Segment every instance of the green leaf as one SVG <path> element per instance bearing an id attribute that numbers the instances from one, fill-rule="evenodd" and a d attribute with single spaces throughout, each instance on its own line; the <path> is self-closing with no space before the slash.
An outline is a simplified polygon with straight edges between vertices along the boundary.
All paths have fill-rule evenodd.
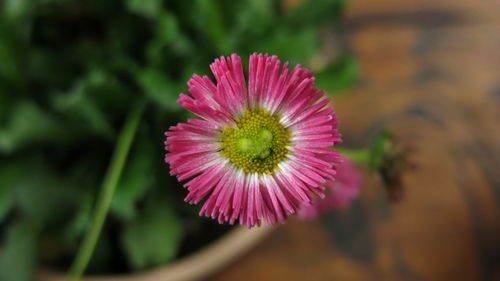
<path id="1" fill-rule="evenodd" d="M 156 33 L 158 37 L 164 44 L 168 44 L 175 40 L 179 32 L 179 28 L 176 16 L 168 12 L 163 12 L 158 19 L 156 23 Z"/>
<path id="2" fill-rule="evenodd" d="M 204 31 L 204 32 L 212 42 L 218 53 L 225 54 L 231 50 L 232 48 L 229 41 L 227 37 L 227 33 L 219 5 L 219 2 L 214 0 L 196 0 L 196 7 L 198 8 L 198 12 L 197 16 L 199 19 L 199 28 Z"/>
<path id="3" fill-rule="evenodd" d="M 110 211 L 116 214 L 120 217 L 126 220 L 129 220 L 136 216 L 136 202 L 140 199 L 151 184 L 153 180 L 153 162 L 151 161 L 154 157 L 153 150 L 153 146 L 145 138 L 138 138 L 140 142 L 136 146 L 135 150 L 129 158 L 128 163 L 121 178 L 114 195 Z"/>
<path id="4" fill-rule="evenodd" d="M 164 64 L 170 58 L 180 54 L 186 55 L 192 52 L 193 47 L 186 36 L 180 31 L 177 16 L 169 12 L 164 12 L 157 18 L 154 30 L 155 30 L 155 35 L 152 40 L 148 43 L 146 51 L 148 62 L 150 66 L 156 66 Z"/>
<path id="5" fill-rule="evenodd" d="M 19 104 L 15 109 L 11 116 L 6 127 L 0 129 L 0 152 L 9 153 L 28 145 L 43 142 L 57 141 L 67 139 L 68 135 L 72 133 L 66 130 L 61 122 L 48 113 L 44 111 L 33 102 L 26 101 Z"/>
<path id="6" fill-rule="evenodd" d="M 76 250 L 81 237 L 85 230 L 86 230 L 91 218 L 92 214 L 92 207 L 93 199 L 88 195 L 90 194 L 85 194 L 80 203 L 78 209 L 73 217 L 69 222 L 63 229 L 63 235 L 67 243 L 71 245 L 72 248 Z"/>
<path id="7" fill-rule="evenodd" d="M 359 70 L 356 59 L 350 56 L 343 56 L 338 59 L 324 69 L 320 71 L 315 73 L 315 85 L 320 89 L 328 91 L 331 94 L 340 92 L 348 89 L 353 86 L 358 82 L 359 78 Z"/>
<path id="8" fill-rule="evenodd" d="M 21 221 L 10 226 L 7 232 L 6 240 L 3 242 L 2 251 L 0 251 L 0 280 L 19 281 L 28 281 L 32 280 L 32 276 L 36 266 L 36 241 L 38 233 L 38 227 L 26 221 Z"/>
<path id="9" fill-rule="evenodd" d="M 154 69 L 148 69 L 139 73 L 137 78 L 139 83 L 150 100 L 162 108 L 171 112 L 178 112 L 182 110 L 182 109 L 176 102 L 179 96 L 179 94 L 182 88 L 178 85 L 168 80 L 165 74 L 158 70 Z"/>
<path id="10" fill-rule="evenodd" d="M 44 167 L 44 162 L 35 161 L 25 166 L 29 173 L 29 177 L 24 177 L 20 179 L 15 186 L 16 196 L 16 203 L 24 216 L 40 222 L 49 223 L 54 223 L 67 220 L 73 214 L 81 199 L 82 195 L 81 190 L 76 188 L 75 184 L 63 176 L 58 175 Z"/>
<path id="11" fill-rule="evenodd" d="M 153 18 L 157 17 L 162 10 L 162 4 L 163 0 L 127 0 L 126 3 L 128 10 L 132 12 L 136 13 L 148 18 Z"/>
<path id="12" fill-rule="evenodd" d="M 233 4 L 237 5 L 234 9 L 236 9 L 240 12 L 235 16 L 235 24 L 234 28 L 235 34 L 241 40 L 247 41 L 245 37 L 252 36 L 252 37 L 264 33 L 270 29 L 272 29 L 272 25 L 276 19 L 275 1 L 265 0 L 246 0 L 244 1 L 237 1 Z M 230 14 L 232 11 L 229 11 Z"/>
<path id="13" fill-rule="evenodd" d="M 374 139 L 370 148 L 369 167 L 373 170 L 377 170 L 381 165 L 386 151 L 388 146 L 390 145 L 391 137 L 391 133 L 387 130 L 382 130 Z"/>
<path id="14" fill-rule="evenodd" d="M 12 207 L 13 205 L 14 200 L 13 199 L 14 197 L 12 193 L 11 186 L 4 183 L 2 178 L 0 178 L 0 221 L 1 223 Z M 3 176 L 0 172 L 0 177 Z"/>
<path id="15" fill-rule="evenodd" d="M 182 236 L 181 222 L 179 221 L 170 205 L 165 203 L 165 200 L 156 200 L 148 203 L 143 213 L 135 219 L 127 224 L 122 234 L 122 245 L 130 264 L 134 269 L 139 270 L 166 263 L 171 260 L 176 256 Z"/>
<path id="16" fill-rule="evenodd" d="M 263 41 L 256 47 L 255 51 L 264 53 L 268 53 L 272 55 L 276 55 L 292 63 L 303 63 L 309 60 L 312 56 L 318 52 L 320 45 L 320 40 L 315 29 L 291 30 L 282 29 Z"/>
<path id="17" fill-rule="evenodd" d="M 22 51 L 24 46 L 20 41 L 19 35 L 15 33 L 20 31 L 18 30 L 14 30 L 16 26 L 5 20 L 0 17 L 0 82 L 3 82 L 1 78 L 3 78 L 8 81 L 14 81 L 18 82 L 22 79 L 21 60 L 23 56 Z"/>
<path id="18" fill-rule="evenodd" d="M 23 0 L 5 0 L 3 7 L 4 9 L 4 13 L 7 18 L 14 19 L 20 18 L 30 13 L 35 6 L 31 1 Z"/>
<path id="19" fill-rule="evenodd" d="M 297 27 L 314 26 L 315 28 L 319 25 L 332 23 L 338 21 L 342 13 L 345 4 L 345 0 L 312 0 L 308 1 L 303 1 L 303 4 L 289 12 L 285 17 L 286 19 L 285 21 L 288 26 L 293 28 Z"/>
<path id="20" fill-rule="evenodd" d="M 102 93 L 102 95 L 109 95 L 109 91 L 115 90 L 106 85 L 110 78 L 104 72 L 97 70 L 88 72 L 90 73 L 83 79 L 78 81 L 68 93 L 64 95 L 59 95 L 54 98 L 53 103 L 54 108 L 60 112 L 70 116 L 78 124 L 83 124 L 83 127 L 88 127 L 92 131 L 104 136 L 110 137 L 115 134 L 114 130 L 100 106 L 95 101 L 92 96 L 94 91 L 104 88 L 108 90 L 108 93 Z"/>
<path id="21" fill-rule="evenodd" d="M 20 163 L 16 161 L 9 161 L 9 164 L 0 166 L 0 221 L 1 223 L 13 206 L 14 200 L 14 185 L 17 180 L 23 175 L 25 169 L 22 162 Z"/>

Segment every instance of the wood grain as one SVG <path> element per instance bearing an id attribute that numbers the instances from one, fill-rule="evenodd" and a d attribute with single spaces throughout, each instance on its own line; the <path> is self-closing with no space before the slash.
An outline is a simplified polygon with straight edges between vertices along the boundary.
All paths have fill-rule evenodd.
<path id="1" fill-rule="evenodd" d="M 500 280 L 500 15 L 500 0 L 475 1 L 463 0 L 450 1 L 352 0 L 344 23 L 335 32 L 336 38 L 359 58 L 362 74 L 362 82 L 351 94 L 337 99 L 335 104 L 341 123 L 346 145 L 365 146 L 379 129 L 388 127 L 404 142 L 417 148 L 412 158 L 419 168 L 405 174 L 406 196 L 400 204 L 390 205 L 377 178 L 366 175 L 362 196 L 350 209 L 326 216 L 319 221 L 308 222 L 293 220 L 281 227 L 252 252 L 210 279 L 216 281 L 243 280 L 340 280 L 416 280 Z"/>

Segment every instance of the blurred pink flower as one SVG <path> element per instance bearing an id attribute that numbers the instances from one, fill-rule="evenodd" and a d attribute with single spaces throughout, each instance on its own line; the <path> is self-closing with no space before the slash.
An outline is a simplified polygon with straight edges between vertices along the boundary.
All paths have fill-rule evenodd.
<path id="1" fill-rule="evenodd" d="M 289 215 L 296 213 L 301 204 L 310 204 L 313 199 L 312 193 L 323 197 L 324 184 L 334 176 L 336 167 L 340 162 L 339 153 L 326 148 L 341 142 L 336 115 L 324 93 L 315 88 L 313 73 L 297 65 L 290 71 L 286 62 L 282 67 L 278 57 L 259 54 L 250 55 L 247 88 L 240 57 L 234 54 L 230 57 L 217 59 L 210 67 L 216 79 L 215 85 L 210 78 L 194 75 L 188 83 L 190 95 L 181 94 L 177 103 L 203 119 L 188 119 L 188 123 L 181 123 L 169 129 L 165 143 L 167 152 L 165 160 L 170 164 L 171 172 L 180 181 L 191 179 L 183 185 L 190 191 L 184 201 L 195 204 L 207 198 L 199 214 L 217 219 L 221 223 L 226 221 L 232 224 L 236 221 L 249 227 L 262 224 L 284 223 Z"/>
<path id="2" fill-rule="evenodd" d="M 337 173 L 334 180 L 331 181 L 326 184 L 325 198 L 316 198 L 311 205 L 303 205 L 299 211 L 298 216 L 305 219 L 312 219 L 317 217 L 322 214 L 341 208 L 347 207 L 351 202 L 351 201 L 358 196 L 360 190 L 361 180 L 361 176 L 357 167 L 349 160 L 345 158 L 342 158 L 343 161 L 337 169 Z"/>

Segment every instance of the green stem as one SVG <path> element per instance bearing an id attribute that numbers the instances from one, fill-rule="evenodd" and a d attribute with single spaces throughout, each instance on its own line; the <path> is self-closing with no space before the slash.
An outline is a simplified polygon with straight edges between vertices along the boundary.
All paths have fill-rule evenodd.
<path id="1" fill-rule="evenodd" d="M 359 165 L 369 166 L 370 162 L 370 151 L 366 149 L 353 149 L 339 148 L 335 147 L 332 149 L 338 152 L 339 152 L 356 164 Z"/>
<path id="2" fill-rule="evenodd" d="M 139 101 L 131 111 L 123 127 L 102 184 L 101 188 L 94 211 L 93 220 L 84 237 L 81 245 L 74 260 L 67 277 L 67 281 L 79 281 L 85 270 L 93 253 L 101 231 L 112 200 L 115 189 L 119 180 L 133 141 L 135 134 L 137 130 L 142 113 L 145 107 L 145 101 Z"/>

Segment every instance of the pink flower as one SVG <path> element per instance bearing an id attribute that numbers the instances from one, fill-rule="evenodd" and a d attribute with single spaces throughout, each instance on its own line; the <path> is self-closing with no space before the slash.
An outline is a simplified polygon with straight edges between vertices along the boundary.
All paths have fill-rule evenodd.
<path id="1" fill-rule="evenodd" d="M 317 199 L 310 205 L 305 205 L 299 210 L 298 215 L 299 217 L 307 219 L 315 218 L 322 214 L 341 208 L 347 207 L 351 202 L 355 198 L 358 196 L 360 190 L 361 180 L 361 176 L 356 166 L 348 159 L 342 159 L 343 161 L 338 168 L 334 181 L 331 181 L 326 184 L 326 197 L 323 199 Z"/>
<path id="2" fill-rule="evenodd" d="M 296 213 L 300 206 L 310 204 L 313 198 L 311 192 L 323 198 L 324 183 L 332 179 L 339 161 L 339 153 L 325 149 L 342 141 L 337 130 L 338 123 L 333 108 L 328 106 L 329 100 L 324 98 L 324 92 L 315 88 L 313 73 L 297 65 L 292 71 L 288 71 L 288 62 L 282 67 L 277 57 L 258 54 L 250 55 L 248 86 L 247 87 L 240 57 L 234 54 L 230 57 L 216 59 L 210 67 L 216 79 L 215 85 L 210 78 L 195 75 L 188 82 L 190 96 L 182 93 L 177 103 L 203 119 L 188 119 L 188 123 L 180 123 L 166 131 L 166 162 L 170 164 L 172 174 L 180 181 L 191 179 L 183 185 L 190 191 L 184 200 L 194 205 L 206 198 L 199 214 L 233 224 L 236 220 L 249 227 L 264 224 L 284 223 L 289 215 Z"/>

